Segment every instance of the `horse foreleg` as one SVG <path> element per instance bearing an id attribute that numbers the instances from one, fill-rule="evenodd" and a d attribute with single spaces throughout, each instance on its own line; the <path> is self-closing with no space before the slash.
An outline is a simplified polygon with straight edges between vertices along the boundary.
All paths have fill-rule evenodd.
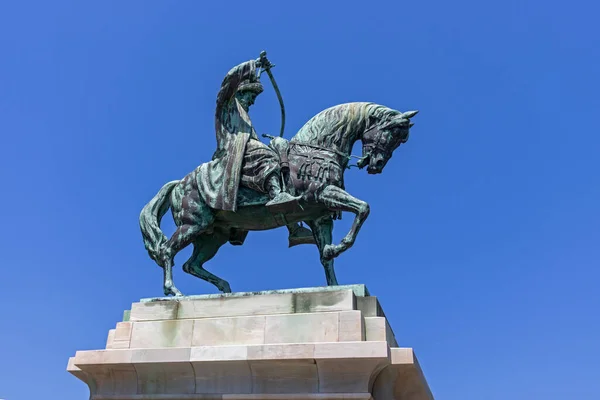
<path id="1" fill-rule="evenodd" d="M 318 201 L 324 204 L 332 211 L 345 211 L 352 212 L 356 215 L 349 233 L 344 237 L 339 245 L 326 245 L 323 250 L 323 257 L 328 260 L 338 257 L 342 253 L 350 248 L 354 243 L 362 225 L 368 217 L 370 210 L 369 205 L 365 202 L 352 196 L 344 190 L 338 187 L 330 185 L 325 188 L 318 197 Z"/>
<path id="2" fill-rule="evenodd" d="M 322 264 L 325 270 L 327 284 L 330 286 L 339 285 L 335 274 L 334 265 L 334 259 L 326 259 L 324 256 L 324 248 L 332 243 L 333 221 L 331 218 L 327 217 L 314 221 L 306 221 L 307 225 L 311 228 L 320 254 Z"/>

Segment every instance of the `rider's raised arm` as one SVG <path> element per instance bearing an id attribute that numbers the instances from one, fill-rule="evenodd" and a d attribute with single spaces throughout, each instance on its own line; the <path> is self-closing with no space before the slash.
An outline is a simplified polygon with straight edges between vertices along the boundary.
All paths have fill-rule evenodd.
<path id="1" fill-rule="evenodd" d="M 253 82 L 257 80 L 256 75 L 256 60 L 251 60 L 238 65 L 231 69 L 225 77 L 223 81 L 219 92 L 217 96 L 217 114 L 219 113 L 220 109 L 232 99 L 241 83 L 247 80 Z"/>

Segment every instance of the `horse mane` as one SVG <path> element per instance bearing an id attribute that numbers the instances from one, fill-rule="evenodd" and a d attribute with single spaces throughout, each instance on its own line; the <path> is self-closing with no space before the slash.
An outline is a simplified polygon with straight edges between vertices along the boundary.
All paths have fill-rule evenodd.
<path id="1" fill-rule="evenodd" d="M 358 138 L 358 134 L 370 127 L 371 119 L 373 116 L 377 124 L 384 124 L 389 122 L 400 115 L 400 112 L 378 104 L 367 102 L 353 102 L 338 105 L 325 109 L 310 119 L 298 132 L 291 140 L 293 142 L 301 142 L 326 147 L 337 147 L 342 151 L 351 151 L 351 146 Z"/>

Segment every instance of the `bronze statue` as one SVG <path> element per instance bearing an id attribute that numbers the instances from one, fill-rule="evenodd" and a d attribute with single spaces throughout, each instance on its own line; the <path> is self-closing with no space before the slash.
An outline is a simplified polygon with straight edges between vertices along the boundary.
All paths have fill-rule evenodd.
<path id="1" fill-rule="evenodd" d="M 233 68 L 224 79 L 218 94 L 215 120 L 218 147 L 211 161 L 201 165 L 181 180 L 167 183 L 140 213 L 140 224 L 146 249 L 153 260 L 164 269 L 164 295 L 183 295 L 174 285 L 172 275 L 173 259 L 178 252 L 190 244 L 194 246 L 193 254 L 183 266 L 184 271 L 212 283 L 223 292 L 231 292 L 229 283 L 204 269 L 203 264 L 211 259 L 224 243 L 242 245 L 249 231 L 288 227 L 290 245 L 315 243 L 319 250 L 328 285 L 337 285 L 332 260 L 351 247 L 369 212 L 369 204 L 346 193 L 343 181 L 344 171 L 348 168 L 352 146 L 358 140 L 362 141 L 363 155 L 358 158 L 357 166 L 373 174 L 381 173 L 395 149 L 407 141 L 412 117 L 418 112 L 412 111 L 403 113 L 377 104 L 364 102 L 343 104 L 324 110 L 309 120 L 289 142 L 281 137 L 263 135 L 272 139 L 268 146 L 260 141 L 252 125 L 248 111 L 263 88 L 260 82 L 260 69 L 268 74 L 276 89 L 282 110 L 282 136 L 285 114 L 281 97 L 270 70 L 273 66 L 263 51 L 259 59 L 247 61 Z M 355 219 L 350 231 L 339 245 L 332 245 L 333 221 L 344 211 L 355 213 Z M 169 240 L 160 229 L 160 220 L 170 207 L 177 228 Z M 304 221 L 312 231 L 300 226 Z"/>

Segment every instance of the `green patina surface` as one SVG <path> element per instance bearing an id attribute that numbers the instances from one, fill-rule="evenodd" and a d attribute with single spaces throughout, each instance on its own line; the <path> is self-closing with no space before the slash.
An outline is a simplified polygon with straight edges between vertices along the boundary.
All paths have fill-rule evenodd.
<path id="1" fill-rule="evenodd" d="M 200 295 L 169 297 L 158 297 L 141 299 L 140 302 L 174 301 L 183 301 L 209 299 L 237 297 L 244 297 L 262 295 L 294 293 L 305 293 L 330 292 L 352 290 L 357 297 L 365 297 L 370 296 L 368 289 L 364 284 L 355 284 L 353 285 L 348 285 L 330 286 L 305 288 L 287 289 L 272 290 L 252 292 L 245 292 L 227 293 Z M 127 319 L 129 316 L 127 313 Z"/>
<path id="2" fill-rule="evenodd" d="M 184 297 L 173 281 L 174 258 L 184 247 L 193 246 L 192 256 L 183 264 L 184 272 L 211 283 L 228 296 L 244 296 L 273 293 L 300 293 L 304 291 L 322 291 L 323 288 L 292 289 L 267 292 L 232 293 L 230 283 L 204 268 L 224 244 L 242 245 L 249 232 L 287 227 L 289 247 L 303 244 L 316 246 L 328 286 L 338 286 L 333 260 L 352 247 L 370 212 L 369 204 L 347 192 L 343 177 L 353 158 L 357 159 L 355 166 L 373 175 L 380 174 L 396 150 L 407 141 L 416 111 L 403 112 L 371 102 L 354 102 L 336 105 L 323 110 L 308 121 L 288 140 L 282 137 L 285 123 L 285 110 L 282 98 L 271 70 L 274 66 L 262 51 L 259 58 L 245 61 L 231 69 L 224 78 L 217 96 L 215 115 L 215 133 L 217 148 L 211 160 L 203 163 L 181 179 L 166 183 L 142 209 L 139 220 L 144 245 L 149 255 L 163 270 L 163 291 L 166 296 L 173 295 L 179 300 L 224 297 L 220 295 Z M 250 108 L 263 90 L 260 75 L 267 72 L 280 103 L 282 122 L 279 137 L 262 134 L 271 141 L 267 144 L 260 140 L 250 117 Z M 344 212 L 355 214 L 351 229 L 337 245 L 333 241 L 333 224 Z M 169 239 L 160 227 L 162 218 L 170 210 L 177 228 Z M 350 154 L 355 144 L 361 142 L 362 156 Z M 363 285 L 350 285 L 363 288 L 354 292 L 360 297 L 367 293 Z M 153 298 L 142 301 L 161 301 L 165 298 Z"/>

